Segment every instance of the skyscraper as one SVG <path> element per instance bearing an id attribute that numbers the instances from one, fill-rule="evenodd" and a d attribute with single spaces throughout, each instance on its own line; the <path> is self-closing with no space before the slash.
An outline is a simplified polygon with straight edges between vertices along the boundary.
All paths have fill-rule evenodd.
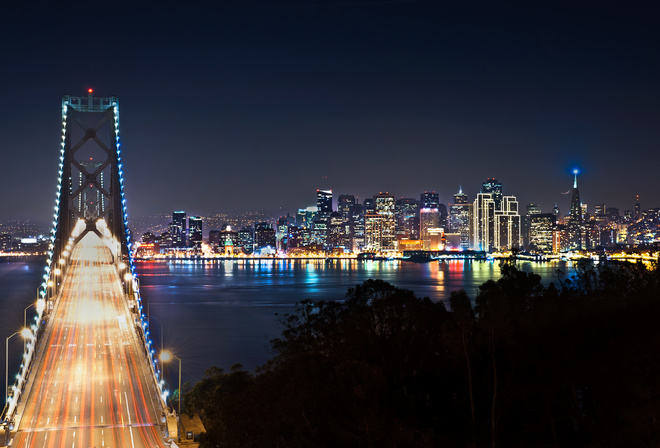
<path id="1" fill-rule="evenodd" d="M 332 205 L 332 190 L 323 190 L 317 189 L 317 208 L 318 213 L 317 218 L 324 219 L 328 219 L 333 210 Z"/>
<path id="2" fill-rule="evenodd" d="M 493 245 L 496 249 L 503 250 L 518 249 L 521 245 L 521 229 L 520 216 L 518 210 L 518 202 L 515 196 L 503 196 L 501 204 L 501 208 L 496 210 L 495 215 Z"/>
<path id="3" fill-rule="evenodd" d="M 471 231 L 472 235 L 471 240 L 471 246 L 476 250 L 492 251 L 494 240 L 495 203 L 491 193 L 486 193 L 480 192 L 477 196 L 473 204 Z"/>
<path id="4" fill-rule="evenodd" d="M 529 232 L 529 250 L 533 252 L 547 254 L 553 252 L 553 233 L 555 225 L 555 216 L 553 213 L 537 214 L 528 215 L 530 219 Z"/>
<path id="5" fill-rule="evenodd" d="M 356 201 L 354 195 L 340 195 L 338 198 L 338 204 L 337 208 L 342 218 L 342 236 L 343 240 L 342 244 L 347 250 L 353 251 L 354 249 L 353 245 L 354 229 L 354 216 Z"/>
<path id="6" fill-rule="evenodd" d="M 170 226 L 170 232 L 172 236 L 172 243 L 173 247 L 180 248 L 187 247 L 186 234 L 187 234 L 186 219 L 186 211 L 173 211 L 173 220 Z"/>
<path id="7" fill-rule="evenodd" d="M 488 178 L 482 185 L 482 193 L 487 193 L 491 194 L 491 197 L 495 204 L 495 209 L 500 209 L 503 195 L 502 191 L 502 184 L 495 178 Z"/>
<path id="8" fill-rule="evenodd" d="M 202 218 L 194 216 L 190 216 L 188 222 L 188 230 L 189 236 L 188 241 L 189 247 L 191 247 L 199 250 L 202 246 Z"/>
<path id="9" fill-rule="evenodd" d="M 574 170 L 574 182 L 571 201 L 570 213 L 567 219 L 566 226 L 568 239 L 567 244 L 567 248 L 570 250 L 579 250 L 583 249 L 582 229 L 583 223 L 582 214 L 582 210 L 577 181 L 578 170 Z"/>
<path id="10" fill-rule="evenodd" d="M 386 252 L 396 250 L 396 242 L 395 229 L 396 225 L 395 218 L 395 198 L 387 192 L 380 192 L 378 195 L 374 196 L 375 209 L 375 213 L 383 217 L 380 250 Z"/>
<path id="11" fill-rule="evenodd" d="M 462 187 L 459 185 L 459 192 L 454 195 L 454 204 L 452 204 L 450 208 L 449 227 L 451 232 L 458 233 L 460 234 L 460 244 L 463 249 L 467 249 L 469 247 L 470 233 L 470 206 L 468 200 L 468 195 L 462 192 Z"/>

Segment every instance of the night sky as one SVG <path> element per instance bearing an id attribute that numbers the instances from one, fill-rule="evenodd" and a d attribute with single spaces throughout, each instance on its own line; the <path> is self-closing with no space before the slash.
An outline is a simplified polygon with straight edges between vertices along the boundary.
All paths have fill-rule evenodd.
<path id="1" fill-rule="evenodd" d="M 497 177 L 503 184 L 504 194 L 516 194 L 522 206 L 535 201 L 548 213 L 556 202 L 568 212 L 573 168 L 580 168 L 580 194 L 592 213 L 596 202 L 631 210 L 637 193 L 644 208 L 660 207 L 658 180 L 660 155 L 660 17 L 655 10 L 625 5 L 613 6 L 574 2 L 477 3 L 418 1 L 246 1 L 207 4 L 184 1 L 141 3 L 141 7 L 109 2 L 66 2 L 64 6 L 0 5 L 0 83 L 3 95 L 0 117 L 1 141 L 0 220 L 18 217 L 49 221 L 55 200 L 62 95 L 83 95 L 90 86 L 100 96 L 120 96 L 124 176 L 130 217 L 182 209 L 194 215 L 248 208 L 288 213 L 315 203 L 316 188 L 331 188 L 335 194 L 356 194 L 360 200 L 386 190 L 398 197 L 418 197 L 423 190 L 436 190 L 446 204 L 461 185 L 472 201 L 486 177 Z"/>

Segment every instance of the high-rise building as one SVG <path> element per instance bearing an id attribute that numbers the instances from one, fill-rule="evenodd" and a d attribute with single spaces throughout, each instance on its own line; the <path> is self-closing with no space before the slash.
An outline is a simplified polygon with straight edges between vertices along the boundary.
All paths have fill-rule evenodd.
<path id="1" fill-rule="evenodd" d="M 332 190 L 323 190 L 317 189 L 316 199 L 317 203 L 317 218 L 327 219 L 333 211 L 332 202 Z"/>
<path id="2" fill-rule="evenodd" d="M 425 191 L 427 192 L 422 193 L 420 197 L 420 209 L 424 208 L 431 209 L 439 209 L 439 194 L 435 192 L 431 192 Z"/>
<path id="3" fill-rule="evenodd" d="M 239 244 L 245 254 L 252 254 L 254 250 L 254 229 L 250 226 L 241 228 L 238 232 L 238 236 Z"/>
<path id="4" fill-rule="evenodd" d="M 501 250 L 519 249 L 521 245 L 521 225 L 517 199 L 513 196 L 503 196 L 500 209 L 495 210 L 495 214 L 493 244 L 494 248 Z"/>
<path id="5" fill-rule="evenodd" d="M 502 184 L 495 178 L 488 178 L 482 185 L 482 193 L 487 193 L 491 194 L 491 197 L 495 204 L 495 209 L 500 209 L 503 195 Z"/>
<path id="6" fill-rule="evenodd" d="M 567 240 L 567 250 L 580 250 L 584 248 L 582 231 L 583 223 L 582 210 L 577 181 L 578 170 L 574 170 L 574 182 L 571 201 L 570 212 L 566 222 Z"/>
<path id="7" fill-rule="evenodd" d="M 460 244 L 463 249 L 469 248 L 470 242 L 470 205 L 468 201 L 468 194 L 463 193 L 461 185 L 459 188 L 459 192 L 454 195 L 454 204 L 450 205 L 449 228 L 451 232 L 460 234 Z"/>
<path id="8" fill-rule="evenodd" d="M 203 230 L 202 217 L 190 216 L 188 222 L 188 232 L 189 236 L 188 239 L 189 247 L 197 249 L 201 249 L 202 245 L 202 238 Z"/>
<path id="9" fill-rule="evenodd" d="M 276 247 L 276 234 L 275 229 L 273 229 L 270 223 L 266 222 L 260 222 L 255 224 L 254 236 L 255 246 L 255 250 L 259 250 L 268 249 L 275 251 Z"/>
<path id="10" fill-rule="evenodd" d="M 380 247 L 381 252 L 392 252 L 396 250 L 396 237 L 395 230 L 396 226 L 395 215 L 395 198 L 387 192 L 380 192 L 378 195 L 374 196 L 375 213 L 383 217 Z"/>
<path id="11" fill-rule="evenodd" d="M 634 208 L 634 220 L 636 221 L 640 220 L 642 216 L 641 213 L 641 205 L 639 199 L 639 195 L 636 195 L 636 200 Z"/>
<path id="12" fill-rule="evenodd" d="M 345 240 L 343 230 L 343 219 L 342 215 L 338 212 L 332 212 L 328 220 L 326 243 L 327 249 L 332 250 L 343 249 L 347 248 L 344 245 Z"/>
<path id="13" fill-rule="evenodd" d="M 419 227 L 417 219 L 418 203 L 414 198 L 401 198 L 396 200 L 395 205 L 396 232 L 397 240 L 405 239 L 414 240 L 419 239 Z"/>
<path id="14" fill-rule="evenodd" d="M 436 208 L 422 208 L 419 210 L 420 222 L 420 238 L 422 242 L 422 250 L 432 250 L 431 243 L 432 235 L 437 234 L 437 230 L 439 227 L 439 215 Z"/>
<path id="15" fill-rule="evenodd" d="M 352 195 L 340 195 L 338 198 L 338 204 L 337 208 L 342 218 L 342 236 L 343 240 L 342 245 L 343 246 L 350 251 L 354 251 L 354 215 L 356 203 L 355 197 Z"/>
<path id="16" fill-rule="evenodd" d="M 471 239 L 471 246 L 476 250 L 492 251 L 494 246 L 494 231 L 495 209 L 495 203 L 492 197 L 492 193 L 484 193 L 482 192 L 477 194 L 472 208 Z"/>
<path id="17" fill-rule="evenodd" d="M 527 248 L 530 246 L 530 228 L 531 219 L 532 215 L 540 214 L 542 212 L 540 206 L 536 204 L 531 203 L 526 206 L 526 213 L 522 223 L 522 230 L 523 246 Z"/>
<path id="18" fill-rule="evenodd" d="M 173 211 L 173 220 L 170 226 L 170 233 L 172 236 L 172 246 L 176 248 L 182 248 L 187 247 L 187 242 L 186 211 Z"/>
<path id="19" fill-rule="evenodd" d="M 556 218 L 553 213 L 541 213 L 528 215 L 530 220 L 529 229 L 529 236 L 530 240 L 528 245 L 530 251 L 536 253 L 548 254 L 553 252 L 553 233 L 555 226 Z"/>

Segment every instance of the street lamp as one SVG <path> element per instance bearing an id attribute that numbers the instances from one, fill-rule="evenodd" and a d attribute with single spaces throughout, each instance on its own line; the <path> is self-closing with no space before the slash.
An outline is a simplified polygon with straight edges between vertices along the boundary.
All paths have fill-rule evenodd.
<path id="1" fill-rule="evenodd" d="M 181 363 L 182 363 L 181 359 L 174 355 L 169 351 L 163 350 L 160 355 L 160 360 L 164 363 L 168 362 L 173 358 L 179 360 L 178 384 L 178 411 L 179 423 L 181 420 L 181 415 L 180 411 L 181 403 Z"/>
<path id="2" fill-rule="evenodd" d="M 27 310 L 32 307 L 37 305 L 37 303 L 35 303 L 28 305 L 24 310 L 24 329 L 27 329 Z M 26 348 L 26 338 L 24 338 L 24 352 Z"/>
<path id="3" fill-rule="evenodd" d="M 20 333 L 24 339 L 28 339 L 32 337 L 32 333 L 30 329 L 24 327 L 23 329 L 14 333 L 6 338 L 6 373 L 5 380 L 6 378 L 5 398 L 7 403 L 9 398 L 8 395 L 8 362 L 9 344 L 9 340 Z"/>

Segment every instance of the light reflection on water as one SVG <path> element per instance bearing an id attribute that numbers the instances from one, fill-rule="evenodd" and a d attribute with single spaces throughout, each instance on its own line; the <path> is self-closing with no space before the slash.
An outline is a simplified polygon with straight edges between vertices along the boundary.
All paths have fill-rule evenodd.
<path id="1" fill-rule="evenodd" d="M 347 289 L 371 278 L 378 278 L 414 292 L 419 297 L 427 296 L 435 300 L 445 300 L 453 290 L 463 288 L 473 300 L 479 287 L 486 280 L 500 276 L 498 262 L 453 260 L 440 263 L 419 264 L 399 261 L 313 260 L 235 260 L 206 263 L 201 261 L 153 262 L 137 262 L 143 299 L 150 302 L 148 307 L 153 316 L 152 329 L 156 347 L 160 347 L 160 326 L 162 322 L 165 345 L 182 358 L 183 381 L 198 381 L 208 367 L 215 365 L 226 369 L 235 363 L 242 363 L 248 370 L 262 364 L 272 356 L 269 341 L 280 335 L 281 327 L 277 316 L 293 312 L 296 303 L 304 299 L 344 299 Z M 21 327 L 23 319 L 23 309 L 33 302 L 43 269 L 43 260 L 28 262 L 0 263 L 0 305 L 4 311 L 0 319 L 0 328 L 5 330 L 5 338 Z M 563 262 L 543 263 L 522 262 L 518 268 L 539 273 L 546 284 L 554 280 L 557 268 L 571 270 L 571 265 Z M 21 355 L 17 341 L 17 347 L 10 346 L 10 358 Z M 20 363 L 10 361 L 10 374 Z M 169 378 L 177 379 L 174 372 Z"/>
<path id="2" fill-rule="evenodd" d="M 451 260 L 438 263 L 419 264 L 394 260 L 384 261 L 326 260 L 236 260 L 211 263 L 193 262 L 137 262 L 143 299 L 150 302 L 150 311 L 164 325 L 164 338 L 167 345 L 183 357 L 184 381 L 196 381 L 210 365 L 226 368 L 239 362 L 251 370 L 272 356 L 269 341 L 279 336 L 281 329 L 279 321 L 282 315 L 293 312 L 296 303 L 304 299 L 320 299 L 343 300 L 348 289 L 370 278 L 382 279 L 398 287 L 411 290 L 419 297 L 427 296 L 434 300 L 447 300 L 451 291 L 463 288 L 473 300 L 481 283 L 499 276 L 499 262 Z M 538 272 L 546 284 L 552 281 L 557 268 L 571 269 L 565 262 L 542 263 L 522 262 L 518 266 L 521 270 Z M 157 339 L 160 331 L 153 331 Z"/>

